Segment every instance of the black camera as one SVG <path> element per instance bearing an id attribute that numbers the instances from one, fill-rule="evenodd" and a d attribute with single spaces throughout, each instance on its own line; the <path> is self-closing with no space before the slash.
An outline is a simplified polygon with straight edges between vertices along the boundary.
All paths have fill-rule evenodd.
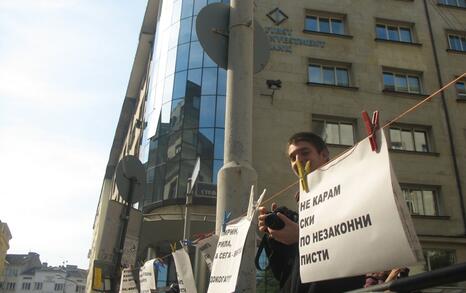
<path id="1" fill-rule="evenodd" d="M 271 229 L 276 230 L 284 229 L 283 228 L 285 224 L 278 216 L 277 213 L 279 212 L 287 217 L 291 220 L 295 222 L 298 222 L 298 213 L 295 212 L 283 206 L 279 207 L 272 212 L 267 214 L 265 218 L 265 225 Z"/>

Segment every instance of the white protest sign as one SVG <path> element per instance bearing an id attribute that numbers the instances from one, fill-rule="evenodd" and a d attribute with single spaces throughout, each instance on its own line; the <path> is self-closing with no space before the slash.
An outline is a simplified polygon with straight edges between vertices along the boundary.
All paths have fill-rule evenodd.
<path id="1" fill-rule="evenodd" d="M 132 270 L 130 269 L 123 269 L 121 279 L 119 292 L 122 293 L 138 293 Z"/>
<path id="2" fill-rule="evenodd" d="M 182 248 L 172 253 L 174 260 L 177 274 L 178 282 L 180 293 L 196 293 L 197 289 L 194 280 L 190 259 L 187 253 L 184 248 Z"/>
<path id="3" fill-rule="evenodd" d="M 195 245 L 198 248 L 207 264 L 208 267 L 211 272 L 212 268 L 212 265 L 217 245 L 219 238 L 219 236 L 215 234 L 211 235 L 211 236 L 204 239 L 198 241 Z"/>
<path id="4" fill-rule="evenodd" d="M 380 152 L 372 152 L 368 138 L 334 161 L 308 175 L 309 193 L 300 190 L 299 215 L 300 237 L 299 236 L 300 270 L 302 283 L 359 275 L 414 264 L 422 259 L 422 252 L 398 184 L 391 168 L 386 140 L 383 131 L 377 131 Z"/>
<path id="5" fill-rule="evenodd" d="M 243 217 L 236 221 L 227 225 L 224 232 L 221 233 L 215 253 L 209 285 L 208 293 L 226 292 L 225 293 L 235 292 L 244 247 L 248 232 L 258 206 L 260 206 L 265 193 L 265 189 L 255 204 L 254 202 L 254 186 L 252 186 L 251 190 L 247 216 Z"/>
<path id="6" fill-rule="evenodd" d="M 155 290 L 156 289 L 155 276 L 154 267 L 154 263 L 155 259 L 153 259 L 146 262 L 145 263 L 140 269 L 139 276 L 141 293 L 151 293 L 151 290 Z"/>
<path id="7" fill-rule="evenodd" d="M 208 293 L 225 292 L 234 292 L 236 287 L 237 279 L 240 267 L 244 245 L 251 223 L 251 221 L 246 217 L 244 217 L 236 223 L 227 225 L 224 232 L 221 233 L 217 246 L 214 258 L 208 291 Z"/>

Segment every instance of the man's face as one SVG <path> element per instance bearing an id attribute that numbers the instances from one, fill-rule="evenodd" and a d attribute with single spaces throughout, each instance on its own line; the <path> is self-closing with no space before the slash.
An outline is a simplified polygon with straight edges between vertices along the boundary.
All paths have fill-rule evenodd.
<path id="1" fill-rule="evenodd" d="M 328 161 L 328 151 L 323 151 L 319 153 L 315 147 L 310 143 L 306 141 L 299 141 L 294 144 L 289 145 L 288 150 L 288 155 L 290 160 L 291 166 L 296 175 L 298 175 L 297 162 L 299 160 L 302 166 L 305 166 L 306 162 L 310 161 L 311 172 L 318 168 L 324 164 Z"/>

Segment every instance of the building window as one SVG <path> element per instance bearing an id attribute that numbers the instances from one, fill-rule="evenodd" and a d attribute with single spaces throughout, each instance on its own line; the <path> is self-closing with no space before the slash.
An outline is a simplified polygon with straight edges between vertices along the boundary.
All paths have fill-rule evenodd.
<path id="1" fill-rule="evenodd" d="M 35 282 L 34 285 L 34 290 L 42 290 L 43 284 L 42 282 Z"/>
<path id="2" fill-rule="evenodd" d="M 420 77 L 416 75 L 390 72 L 383 71 L 383 80 L 384 90 L 398 92 L 404 92 L 408 93 L 421 94 L 421 88 Z"/>
<path id="3" fill-rule="evenodd" d="M 64 284 L 62 283 L 56 283 L 54 287 L 54 290 L 57 291 L 63 291 L 64 287 Z"/>
<path id="4" fill-rule="evenodd" d="M 456 88 L 457 98 L 462 100 L 466 100 L 466 86 L 464 81 L 458 81 L 455 86 Z"/>
<path id="5" fill-rule="evenodd" d="M 327 33 L 331 34 L 344 35 L 345 33 L 345 23 L 343 17 L 334 17 L 314 15 L 308 15 L 305 19 L 305 30 L 307 31 Z"/>
<path id="6" fill-rule="evenodd" d="M 346 145 L 354 145 L 354 126 L 352 122 L 346 121 L 342 121 L 331 119 L 312 119 L 312 131 L 317 134 L 320 135 L 327 144 Z"/>
<path id="7" fill-rule="evenodd" d="M 428 249 L 424 250 L 424 255 L 426 263 L 426 268 L 425 266 L 426 271 L 430 271 L 438 269 L 452 265 L 456 263 L 456 255 L 455 250 L 441 249 Z"/>
<path id="8" fill-rule="evenodd" d="M 466 0 L 439 0 L 438 3 L 441 4 L 449 6 L 452 6 L 466 8 Z"/>
<path id="9" fill-rule="evenodd" d="M 430 152 L 431 148 L 429 147 L 428 134 L 427 129 L 418 128 L 410 127 L 399 127 L 395 126 L 390 128 L 389 133 L 391 145 L 391 149 L 408 151 L 421 152 Z"/>
<path id="10" fill-rule="evenodd" d="M 6 276 L 18 276 L 18 270 L 14 268 L 6 268 Z"/>
<path id="11" fill-rule="evenodd" d="M 456 51 L 466 52 L 466 37 L 465 35 L 453 34 L 448 34 L 448 37 L 449 49 Z"/>
<path id="12" fill-rule="evenodd" d="M 438 188 L 432 187 L 418 187 L 402 186 L 403 195 L 410 211 L 411 215 L 437 216 L 440 214 L 439 209 Z"/>
<path id="13" fill-rule="evenodd" d="M 6 285 L 6 289 L 9 290 L 15 290 L 15 287 L 16 283 L 11 282 L 7 282 Z"/>
<path id="14" fill-rule="evenodd" d="M 310 83 L 324 84 L 348 87 L 349 85 L 349 72 L 348 68 L 337 66 L 314 64 L 310 64 L 308 70 L 308 79 Z"/>
<path id="15" fill-rule="evenodd" d="M 31 283 L 27 282 L 28 283 L 22 283 L 22 290 L 30 290 L 31 286 Z"/>
<path id="16" fill-rule="evenodd" d="M 376 26 L 376 39 L 404 42 L 411 43 L 413 42 L 412 28 L 408 26 L 403 26 L 387 24 L 377 23 Z"/>

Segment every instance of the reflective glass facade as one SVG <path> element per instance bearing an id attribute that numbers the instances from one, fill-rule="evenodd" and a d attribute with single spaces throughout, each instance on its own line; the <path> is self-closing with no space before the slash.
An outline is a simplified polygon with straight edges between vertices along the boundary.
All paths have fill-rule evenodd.
<path id="1" fill-rule="evenodd" d="M 201 170 L 198 181 L 207 185 L 215 184 L 217 174 L 223 163 L 224 127 L 226 82 L 226 71 L 215 64 L 202 49 L 197 37 L 195 27 L 197 15 L 201 8 L 210 3 L 220 1 L 192 0 L 168 0 L 162 2 L 161 13 L 158 21 L 151 62 L 149 86 L 144 116 L 145 124 L 144 134 L 141 143 L 140 158 L 147 168 L 147 190 L 142 203 L 143 207 L 153 203 L 185 197 L 187 180 L 191 176 L 197 157 L 201 158 Z"/>

